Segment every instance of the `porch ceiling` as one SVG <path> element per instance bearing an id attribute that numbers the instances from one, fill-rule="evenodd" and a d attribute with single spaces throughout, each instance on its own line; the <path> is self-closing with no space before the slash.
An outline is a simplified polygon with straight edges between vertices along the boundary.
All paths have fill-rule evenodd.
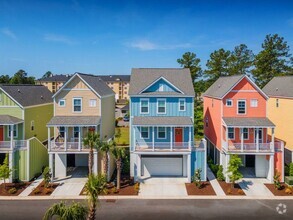
<path id="1" fill-rule="evenodd" d="M 164 116 L 166 117 L 134 117 L 133 120 L 133 125 L 146 126 L 193 126 L 193 123 L 190 117 L 170 117 Z"/>
<path id="2" fill-rule="evenodd" d="M 48 122 L 47 126 L 49 127 L 58 126 L 96 126 L 100 124 L 101 117 L 99 116 L 55 116 Z"/>
<path id="3" fill-rule="evenodd" d="M 267 127 L 275 127 L 275 126 L 268 118 L 264 117 L 240 117 L 242 118 L 236 117 L 223 117 L 223 120 L 225 124 L 229 127 Z"/>
<path id="4" fill-rule="evenodd" d="M 13 116 L 7 115 L 0 115 L 0 125 L 12 125 L 19 124 L 25 122 L 21 119 Z"/>

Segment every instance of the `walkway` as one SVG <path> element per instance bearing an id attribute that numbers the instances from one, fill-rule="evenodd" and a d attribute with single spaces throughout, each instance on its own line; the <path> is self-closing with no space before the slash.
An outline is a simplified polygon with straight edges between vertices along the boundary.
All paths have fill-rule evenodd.
<path id="1" fill-rule="evenodd" d="M 30 184 L 24 191 L 19 194 L 19 196 L 24 197 L 24 196 L 28 196 L 43 180 L 42 175 L 41 176 Z"/>
<path id="2" fill-rule="evenodd" d="M 238 183 L 247 196 L 259 197 L 260 196 L 266 197 L 270 197 L 274 196 L 271 192 L 264 184 L 265 183 L 269 183 L 269 181 L 267 179 L 263 178 L 243 178 L 241 182 Z"/>
<path id="3" fill-rule="evenodd" d="M 225 194 L 223 190 L 218 182 L 216 178 L 210 169 L 208 165 L 207 166 L 207 177 L 211 184 L 217 196 L 225 196 Z"/>
<path id="4" fill-rule="evenodd" d="M 187 190 L 186 192 L 185 182 L 187 182 L 187 178 L 180 178 L 154 177 L 151 177 L 140 180 L 141 184 L 140 185 L 140 191 L 139 196 L 142 197 L 183 197 L 187 196 Z"/>

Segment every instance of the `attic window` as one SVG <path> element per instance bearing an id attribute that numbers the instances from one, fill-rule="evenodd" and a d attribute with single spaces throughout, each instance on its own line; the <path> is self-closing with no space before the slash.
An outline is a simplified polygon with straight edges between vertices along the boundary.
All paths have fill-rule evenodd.
<path id="1" fill-rule="evenodd" d="M 34 131 L 35 125 L 34 120 L 32 120 L 31 123 L 31 131 Z"/>

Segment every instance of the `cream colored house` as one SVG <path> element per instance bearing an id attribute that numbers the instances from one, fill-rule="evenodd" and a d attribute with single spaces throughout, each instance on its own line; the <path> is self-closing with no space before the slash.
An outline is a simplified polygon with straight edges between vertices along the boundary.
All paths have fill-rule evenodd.
<path id="1" fill-rule="evenodd" d="M 54 93 L 59 90 L 62 86 L 70 77 L 70 75 L 69 74 L 65 75 L 59 74 L 61 75 L 52 75 L 48 77 L 43 78 L 36 80 L 36 84 L 38 85 L 42 85 L 47 87 L 52 93 Z"/>
<path id="2" fill-rule="evenodd" d="M 293 162 L 293 102 L 293 76 L 282 76 L 280 77 L 274 77 L 262 90 L 269 96 L 269 100 L 267 106 L 267 114 L 269 119 L 276 125 L 275 132 L 275 137 L 285 142 L 285 149 L 284 160 L 286 164 Z"/>
<path id="3" fill-rule="evenodd" d="M 116 101 L 123 99 L 124 100 L 128 100 L 129 98 L 129 93 L 130 75 L 101 75 L 102 80 L 106 82 L 109 87 L 115 92 L 115 97 Z"/>
<path id="4" fill-rule="evenodd" d="M 54 177 L 64 177 L 68 175 L 67 171 L 69 167 L 88 167 L 88 155 L 89 151 L 83 144 L 83 137 L 90 131 L 95 131 L 99 133 L 101 138 L 106 141 L 110 140 L 114 137 L 115 129 L 115 94 L 100 77 L 92 75 L 83 74 L 79 73 L 75 73 L 53 96 L 54 104 L 54 116 L 47 125 L 48 127 L 48 136 L 52 138 L 48 145 L 50 167 L 54 172 Z M 94 153 L 94 163 L 93 172 L 96 173 L 102 168 L 102 155 L 96 151 Z M 53 134 L 49 133 L 51 127 L 55 128 Z M 114 169 L 113 163 L 108 172 Z"/>

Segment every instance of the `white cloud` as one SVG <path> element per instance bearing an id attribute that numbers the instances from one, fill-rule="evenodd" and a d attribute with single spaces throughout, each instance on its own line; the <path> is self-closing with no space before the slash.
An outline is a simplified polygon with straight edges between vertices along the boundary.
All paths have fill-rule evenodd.
<path id="1" fill-rule="evenodd" d="M 44 36 L 44 40 L 53 42 L 57 42 L 66 44 L 71 45 L 76 43 L 76 42 L 67 37 L 62 35 L 50 34 L 45 34 Z"/>
<path id="2" fill-rule="evenodd" d="M 2 30 L 1 28 L 1 33 L 9 37 L 14 40 L 18 39 L 17 38 L 15 34 L 9 29 L 7 28 L 3 28 Z"/>
<path id="3" fill-rule="evenodd" d="M 161 44 L 163 45 L 156 44 L 148 40 L 139 40 L 129 43 L 126 44 L 127 46 L 138 49 L 143 51 L 154 50 L 170 50 L 184 48 L 188 48 L 192 47 L 192 45 L 188 43 L 180 44 Z"/>

